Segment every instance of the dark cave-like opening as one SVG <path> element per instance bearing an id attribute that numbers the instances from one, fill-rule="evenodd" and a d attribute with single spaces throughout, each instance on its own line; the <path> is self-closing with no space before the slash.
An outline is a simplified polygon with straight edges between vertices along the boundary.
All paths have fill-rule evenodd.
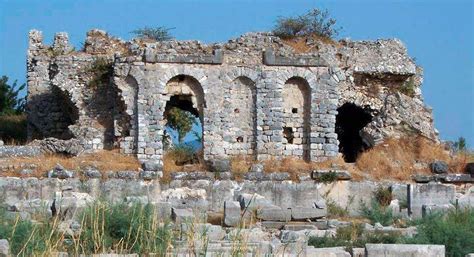
<path id="1" fill-rule="evenodd" d="M 366 107 L 361 107 L 352 103 L 346 103 L 338 108 L 338 114 L 336 117 L 336 132 L 338 136 L 339 144 L 339 150 L 343 155 L 345 161 L 349 163 L 355 162 L 360 153 L 367 149 L 369 146 L 365 144 L 360 134 L 360 132 L 366 125 L 372 121 L 372 116 L 370 108 Z"/>

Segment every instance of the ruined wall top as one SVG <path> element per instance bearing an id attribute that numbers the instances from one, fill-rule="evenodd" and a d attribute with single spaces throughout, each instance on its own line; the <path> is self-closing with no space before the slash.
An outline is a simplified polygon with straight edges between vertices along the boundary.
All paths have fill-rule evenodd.
<path id="1" fill-rule="evenodd" d="M 176 40 L 156 42 L 148 40 L 134 39 L 127 41 L 114 37 L 102 30 L 94 29 L 88 32 L 83 48 L 78 51 L 73 50 L 69 43 L 67 33 L 61 32 L 55 35 L 53 46 L 47 46 L 43 44 L 42 32 L 35 30 L 30 31 L 29 38 L 29 53 L 31 57 L 40 55 L 55 56 L 101 55 L 116 56 L 119 62 L 134 62 L 138 61 L 150 63 L 160 62 L 175 63 L 228 64 L 226 65 L 250 66 L 263 64 L 285 66 L 333 66 L 353 70 L 354 73 L 360 73 L 372 75 L 385 75 L 389 74 L 407 76 L 417 74 L 415 62 L 408 56 L 406 47 L 399 39 L 381 39 L 374 41 L 353 41 L 346 39 L 336 42 L 309 38 L 301 42 L 286 41 L 267 33 L 248 33 L 224 43 L 213 43 L 207 44 L 194 40 L 188 40 L 180 41 Z"/>

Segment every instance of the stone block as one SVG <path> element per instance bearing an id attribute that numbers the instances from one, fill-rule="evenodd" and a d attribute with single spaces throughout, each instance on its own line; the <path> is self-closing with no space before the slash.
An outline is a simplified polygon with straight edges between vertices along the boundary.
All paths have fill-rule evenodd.
<path id="1" fill-rule="evenodd" d="M 174 222 L 178 224 L 185 223 L 189 223 L 193 222 L 194 218 L 194 215 L 192 210 L 190 209 L 182 209 L 172 208 L 172 218 Z"/>
<path id="2" fill-rule="evenodd" d="M 291 209 L 291 216 L 293 220 L 300 220 L 313 219 L 322 218 L 326 216 L 327 214 L 327 210 L 325 209 L 314 208 L 302 207 L 296 207 Z"/>
<path id="3" fill-rule="evenodd" d="M 5 239 L 0 239 L 0 257 L 6 257 L 10 256 L 9 242 Z"/>
<path id="4" fill-rule="evenodd" d="M 241 207 L 239 202 L 235 201 L 225 201 L 224 204 L 224 224 L 227 226 L 233 227 L 238 226 L 241 220 Z"/>
<path id="5" fill-rule="evenodd" d="M 280 230 L 285 226 L 286 222 L 274 221 L 262 221 L 261 224 L 261 226 L 267 229 L 276 229 Z"/>
<path id="6" fill-rule="evenodd" d="M 267 208 L 269 207 L 257 210 L 257 218 L 261 220 L 268 221 L 290 221 L 291 219 L 291 210 L 289 209 L 284 209 L 272 207 Z"/>
<path id="7" fill-rule="evenodd" d="M 366 244 L 365 248 L 366 252 L 366 257 L 378 257 L 382 256 L 387 257 L 398 257 L 402 256 L 419 257 L 424 257 L 428 256 L 433 257 L 445 257 L 445 245 L 420 245 L 398 244 Z"/>
<path id="8" fill-rule="evenodd" d="M 445 213 L 449 211 L 450 210 L 455 209 L 455 206 L 451 204 L 444 204 L 436 205 L 438 204 L 434 204 L 430 205 L 423 205 L 422 208 L 422 217 L 435 213 Z"/>
<path id="9" fill-rule="evenodd" d="M 320 248 L 308 247 L 306 250 L 306 256 L 317 257 L 351 257 L 351 254 L 344 249 L 344 247 L 336 247 Z"/>
<path id="10" fill-rule="evenodd" d="M 284 230 L 296 231 L 305 230 L 318 230 L 317 226 L 312 224 L 304 223 L 290 223 L 292 224 L 287 224 L 284 226 Z"/>
<path id="11" fill-rule="evenodd" d="M 445 185 L 437 183 L 429 183 L 427 184 L 410 184 L 408 187 L 408 197 L 407 201 L 409 214 L 414 217 L 422 217 L 422 205 L 439 205 L 450 204 L 455 201 L 455 189 L 454 185 Z"/>

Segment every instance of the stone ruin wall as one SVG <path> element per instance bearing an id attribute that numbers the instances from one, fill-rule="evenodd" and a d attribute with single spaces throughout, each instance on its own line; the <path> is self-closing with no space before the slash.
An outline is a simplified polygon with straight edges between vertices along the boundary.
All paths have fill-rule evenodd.
<path id="1" fill-rule="evenodd" d="M 344 40 L 330 44 L 307 40 L 308 51 L 298 52 L 277 38 L 265 33 L 250 33 L 222 44 L 205 45 L 197 41 L 146 42 L 137 40 L 127 42 L 111 37 L 100 29 L 88 32 L 83 51 L 75 51 L 69 44 L 67 34 L 57 33 L 51 46 L 44 45 L 41 32 L 32 30 L 29 37 L 28 64 L 28 130 L 30 139 L 47 137 L 78 138 L 87 149 L 120 148 L 125 154 L 136 154 L 139 159 L 160 161 L 163 155 L 164 115 L 166 105 L 174 101 L 183 101 L 192 106 L 202 123 L 205 160 L 225 160 L 238 155 L 248 155 L 259 160 L 292 156 L 313 161 L 321 161 L 338 155 L 338 136 L 336 132 L 336 110 L 346 103 L 353 103 L 370 113 L 371 120 L 360 132 L 365 144 L 373 145 L 389 137 L 398 137 L 412 132 L 437 141 L 437 132 L 434 128 L 431 110 L 424 105 L 420 89 L 422 81 L 421 68 L 417 67 L 399 40 L 384 40 L 355 42 Z M 409 82 L 415 85 L 414 96 L 404 95 L 397 90 Z"/>

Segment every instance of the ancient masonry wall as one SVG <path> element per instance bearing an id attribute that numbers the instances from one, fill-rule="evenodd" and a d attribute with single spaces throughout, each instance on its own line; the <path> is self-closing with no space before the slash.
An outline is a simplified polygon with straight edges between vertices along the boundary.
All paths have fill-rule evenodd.
<path id="1" fill-rule="evenodd" d="M 336 156 L 339 150 L 336 129 L 337 108 L 347 102 L 369 107 L 374 117 L 363 131 L 365 141 L 375 143 L 384 138 L 403 135 L 407 131 L 414 131 L 437 141 L 437 134 L 432 124 L 431 111 L 423 105 L 420 88 L 421 72 L 407 55 L 404 46 L 397 40 L 366 42 L 343 41 L 333 44 L 307 41 L 310 50 L 299 53 L 276 37 L 263 33 L 251 33 L 223 44 L 204 45 L 196 41 L 147 42 L 138 40 L 127 42 L 112 37 L 99 29 L 88 32 L 83 51 L 76 51 L 69 45 L 67 33 L 57 33 L 51 46 L 44 45 L 41 32 L 32 29 L 29 36 L 28 63 L 28 130 L 30 139 L 47 137 L 76 138 L 88 149 L 120 148 L 126 154 L 136 154 L 140 160 L 152 160 L 159 164 L 163 155 L 163 140 L 166 121 L 164 114 L 168 105 L 180 103 L 193 110 L 202 123 L 204 159 L 209 160 L 227 160 L 233 156 L 247 155 L 258 160 L 291 156 L 313 161 L 320 161 Z M 414 81 L 415 95 L 408 97 L 394 91 L 408 81 Z"/>

